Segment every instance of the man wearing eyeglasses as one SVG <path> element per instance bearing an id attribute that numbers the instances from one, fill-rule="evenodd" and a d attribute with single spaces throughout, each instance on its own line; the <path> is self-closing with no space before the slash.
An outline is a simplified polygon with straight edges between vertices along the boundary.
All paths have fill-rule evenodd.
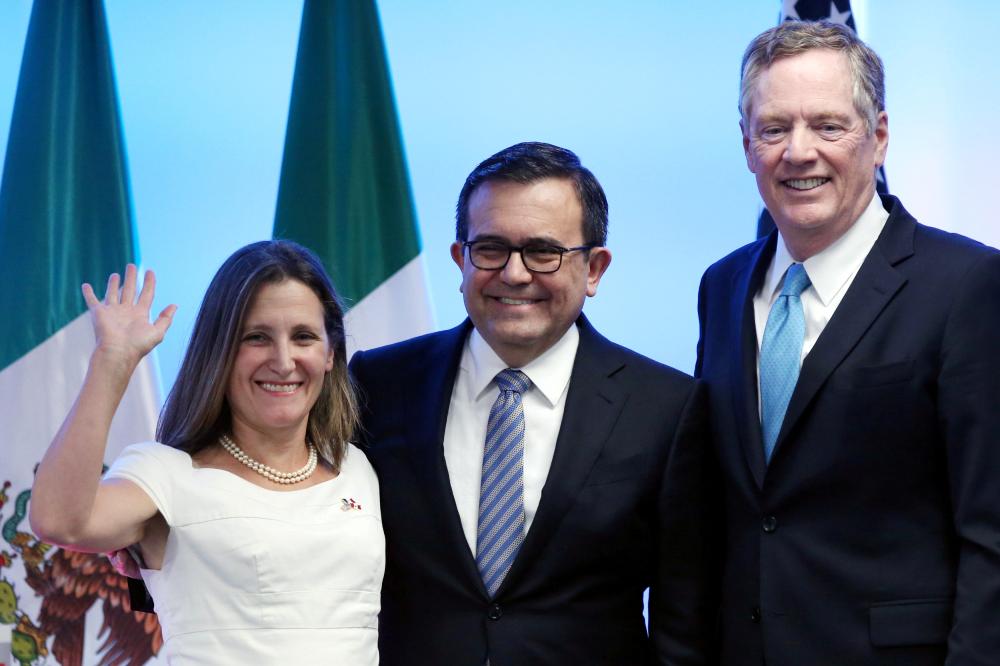
<path id="1" fill-rule="evenodd" d="M 691 378 L 607 341 L 582 314 L 584 300 L 595 295 L 612 256 L 606 246 L 607 202 L 600 184 L 571 151 L 538 142 L 509 147 L 481 163 L 466 180 L 457 205 L 457 238 L 450 252 L 462 275 L 461 287 L 469 319 L 456 328 L 354 356 L 351 367 L 361 390 L 363 425 L 381 484 L 382 520 L 389 544 L 380 621 L 381 664 L 498 666 L 699 663 L 707 661 L 712 601 L 708 585 L 710 554 L 703 532 L 710 524 L 702 494 L 706 469 L 702 460 L 704 420 L 702 395 Z M 648 634 L 643 614 L 643 592 L 650 593 Z"/>

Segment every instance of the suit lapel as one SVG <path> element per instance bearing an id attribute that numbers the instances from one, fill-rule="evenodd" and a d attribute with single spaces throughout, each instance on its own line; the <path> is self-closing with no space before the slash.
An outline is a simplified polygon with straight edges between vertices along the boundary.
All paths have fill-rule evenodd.
<path id="1" fill-rule="evenodd" d="M 596 332 L 582 314 L 578 321 L 580 341 L 570 380 L 564 413 L 553 458 L 534 519 L 519 552 L 498 593 L 502 593 L 530 564 L 555 532 L 564 515 L 576 498 L 590 470 L 598 457 L 627 398 L 609 376 L 625 363 L 614 346 Z"/>
<path id="2" fill-rule="evenodd" d="M 906 281 L 893 266 L 913 254 L 913 239 L 916 222 L 894 197 L 884 196 L 884 202 L 891 205 L 889 219 L 874 246 L 864 261 L 843 299 L 803 363 L 798 382 L 790 400 L 776 443 L 772 461 L 779 455 L 782 444 L 826 380 L 855 346 Z"/>
<path id="3" fill-rule="evenodd" d="M 740 443 L 748 466 L 758 488 L 762 487 L 766 469 L 759 415 L 757 377 L 757 338 L 753 298 L 763 280 L 776 246 L 777 233 L 773 231 L 767 240 L 752 248 L 749 261 L 734 277 L 729 321 L 738 322 L 735 338 L 728 344 L 731 351 L 731 376 L 733 380 L 733 408 L 737 420 Z"/>
<path id="4" fill-rule="evenodd" d="M 412 468 L 420 482 L 420 487 L 427 490 L 432 506 L 437 506 L 442 531 L 435 537 L 450 542 L 464 575 L 486 595 L 486 591 L 464 533 L 452 489 L 444 456 L 443 441 L 451 398 L 465 341 L 472 327 L 471 322 L 467 320 L 459 326 L 443 333 L 428 353 L 422 368 L 421 397 L 411 403 L 410 418 L 411 429 L 407 439 L 412 444 L 408 448 Z"/>

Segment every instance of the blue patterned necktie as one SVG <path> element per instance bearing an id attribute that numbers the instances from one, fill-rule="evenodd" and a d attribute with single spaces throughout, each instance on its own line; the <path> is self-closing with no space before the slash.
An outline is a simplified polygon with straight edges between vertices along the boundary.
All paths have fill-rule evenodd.
<path id="1" fill-rule="evenodd" d="M 515 558 L 524 536 L 523 464 L 525 421 L 520 395 L 532 385 L 530 379 L 520 371 L 505 369 L 494 378 L 501 392 L 490 410 L 483 460 L 479 508 L 476 561 L 484 583 L 492 598 L 495 594 Z"/>
<path id="2" fill-rule="evenodd" d="M 781 429 L 787 407 L 798 379 L 805 328 L 804 315 L 800 295 L 811 283 L 802 264 L 794 263 L 787 269 L 781 293 L 772 306 L 766 324 L 760 351 L 759 364 L 761 403 L 761 421 L 765 458 L 769 462 Z"/>

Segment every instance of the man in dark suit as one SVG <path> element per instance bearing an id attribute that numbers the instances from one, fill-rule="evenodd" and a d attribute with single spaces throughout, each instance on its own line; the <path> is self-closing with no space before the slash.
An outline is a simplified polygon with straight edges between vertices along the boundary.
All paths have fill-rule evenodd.
<path id="1" fill-rule="evenodd" d="M 389 545 L 380 621 L 380 652 L 383 665 L 477 666 L 694 664 L 705 663 L 712 605 L 707 584 L 702 456 L 705 430 L 702 395 L 691 378 L 608 341 L 581 314 L 585 298 L 594 295 L 612 256 L 606 247 L 607 201 L 599 183 L 571 152 L 548 144 L 524 143 L 507 148 L 481 163 L 467 179 L 457 206 L 457 238 L 450 252 L 462 275 L 462 290 L 469 319 L 457 328 L 355 355 L 350 367 L 360 389 L 363 423 L 371 459 L 380 476 L 382 520 Z M 643 617 L 643 591 L 650 588 L 649 635 Z"/>
<path id="2" fill-rule="evenodd" d="M 888 142 L 882 65 L 877 55 L 847 30 L 833 24 L 788 22 L 755 38 L 744 55 L 740 103 L 745 156 L 778 231 L 725 257 L 706 271 L 700 292 L 701 339 L 696 373 L 708 384 L 714 438 L 725 476 L 726 548 L 721 630 L 722 663 L 773 666 L 895 664 L 1000 665 L 1000 270 L 1000 252 L 971 240 L 919 224 L 895 197 L 875 195 L 874 171 L 884 160 Z"/>

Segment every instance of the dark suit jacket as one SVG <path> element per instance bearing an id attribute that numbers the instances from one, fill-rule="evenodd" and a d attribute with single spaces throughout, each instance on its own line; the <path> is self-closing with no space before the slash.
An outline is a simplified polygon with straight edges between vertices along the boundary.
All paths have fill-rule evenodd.
<path id="1" fill-rule="evenodd" d="M 775 250 L 776 234 L 738 250 L 707 270 L 700 291 L 701 336 L 696 374 L 708 384 L 714 441 L 724 469 L 727 537 L 722 624 L 723 663 L 773 666 L 893 664 L 1000 664 L 1000 253 L 973 241 L 918 224 L 894 197 L 884 196 L 890 218 L 835 313 L 805 359 L 770 464 L 765 467 L 758 415 L 753 299 Z"/>
<path id="2" fill-rule="evenodd" d="M 380 621 L 380 648 L 382 665 L 482 666 L 488 656 L 492 666 L 689 664 L 703 663 L 709 631 L 706 577 L 708 558 L 703 539 L 703 436 L 703 395 L 690 377 L 607 341 L 581 316 L 579 345 L 554 456 L 534 521 L 495 599 L 488 596 L 461 527 L 446 468 L 442 444 L 449 404 L 463 346 L 471 324 L 354 356 L 350 367 L 360 389 L 369 455 L 380 477 L 382 513 L 388 552 Z M 642 613 L 643 589 L 651 587 L 651 641 L 647 636 Z"/>

